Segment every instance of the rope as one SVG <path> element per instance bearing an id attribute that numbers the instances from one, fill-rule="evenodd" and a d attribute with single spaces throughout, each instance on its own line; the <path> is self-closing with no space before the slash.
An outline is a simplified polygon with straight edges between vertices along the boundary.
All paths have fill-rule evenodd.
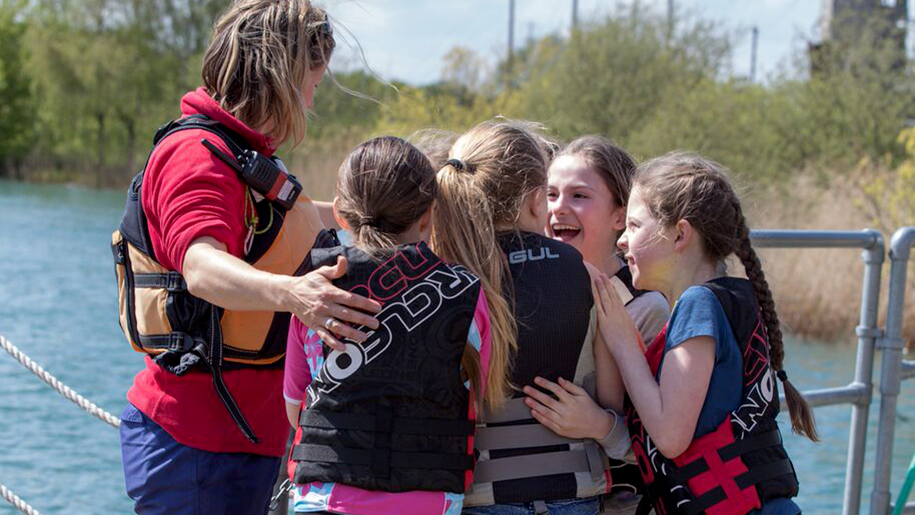
<path id="1" fill-rule="evenodd" d="M 53 388 L 66 398 L 70 400 L 92 415 L 116 428 L 120 427 L 120 419 L 111 414 L 77 393 L 49 373 L 23 353 L 3 336 L 0 334 L 0 346 L 27 368 L 47 384 Z"/>
<path id="2" fill-rule="evenodd" d="M 0 483 L 0 495 L 16 508 L 27 515 L 40 515 L 40 513 L 29 505 L 6 487 L 6 486 Z M 0 337 L 0 341 L 5 341 L 1 335 Z"/>

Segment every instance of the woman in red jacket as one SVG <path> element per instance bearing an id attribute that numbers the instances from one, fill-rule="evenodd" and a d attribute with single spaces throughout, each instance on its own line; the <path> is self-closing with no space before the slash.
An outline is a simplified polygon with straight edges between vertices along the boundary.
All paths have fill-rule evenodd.
<path id="1" fill-rule="evenodd" d="M 335 288 L 330 281 L 345 274 L 345 261 L 307 273 L 303 264 L 322 222 L 312 201 L 301 193 L 290 208 L 271 201 L 280 192 L 260 189 L 235 169 L 247 157 L 263 163 L 286 186 L 298 184 L 286 177 L 281 163 L 269 159 L 279 144 L 303 140 L 307 113 L 335 46 L 328 15 L 307 0 L 240 0 L 219 19 L 201 71 L 204 85 L 181 100 L 182 118 L 160 131 L 144 172 L 135 183 L 120 231 L 130 241 L 130 219 L 143 237 L 124 244 L 119 263 L 126 272 L 148 269 L 155 276 L 178 278 L 166 288 L 144 283 L 133 273 L 122 294 L 122 326 L 136 349 L 147 352 L 146 368 L 138 373 L 127 395 L 130 403 L 122 415 L 121 438 L 126 484 L 137 513 L 202 514 L 265 514 L 288 435 L 282 392 L 282 360 L 290 312 L 332 344 L 340 337 L 362 340 L 366 335 L 349 325 L 377 328 L 376 303 Z"/>

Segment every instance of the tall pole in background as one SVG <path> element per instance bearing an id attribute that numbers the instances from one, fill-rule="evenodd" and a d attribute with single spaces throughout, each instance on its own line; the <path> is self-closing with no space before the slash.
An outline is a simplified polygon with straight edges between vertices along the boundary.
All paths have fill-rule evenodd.
<path id="1" fill-rule="evenodd" d="M 752 46 L 751 53 L 750 76 L 750 82 L 755 84 L 756 80 L 757 56 L 758 37 L 759 33 L 758 26 L 754 26 L 752 29 Z"/>
<path id="2" fill-rule="evenodd" d="M 514 39 L 514 27 L 515 5 L 515 0 L 509 0 L 508 45 L 508 69 L 510 74 L 513 67 Z"/>
<path id="3" fill-rule="evenodd" d="M 574 30 L 578 28 L 578 0 L 572 0 L 572 29 Z"/>
<path id="4" fill-rule="evenodd" d="M 667 42 L 669 45 L 673 38 L 674 28 L 675 0 L 668 0 L 667 5 Z"/>

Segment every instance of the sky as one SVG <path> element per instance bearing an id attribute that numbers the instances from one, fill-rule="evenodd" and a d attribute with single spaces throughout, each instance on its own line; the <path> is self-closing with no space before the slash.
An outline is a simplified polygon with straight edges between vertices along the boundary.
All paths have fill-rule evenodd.
<path id="1" fill-rule="evenodd" d="M 325 0 L 321 2 L 337 22 L 336 31 L 346 40 L 340 41 L 332 68 L 349 69 L 362 64 L 353 41 L 358 41 L 369 67 L 382 78 L 420 85 L 436 82 L 441 76 L 442 58 L 449 50 L 458 45 L 472 49 L 493 64 L 507 52 L 509 0 Z M 751 56 L 751 28 L 756 25 L 759 30 L 757 77 L 762 80 L 787 67 L 792 55 L 806 48 L 807 41 L 818 40 L 818 26 L 823 0 L 674 0 L 677 13 L 689 12 L 721 23 L 734 37 L 732 75 L 749 77 Z M 515 46 L 519 47 L 530 37 L 540 37 L 554 33 L 567 34 L 572 20 L 572 0 L 515 0 Z M 586 21 L 599 18 L 622 5 L 623 0 L 579 0 L 579 21 Z M 666 14 L 668 0 L 641 0 L 641 4 Z"/>

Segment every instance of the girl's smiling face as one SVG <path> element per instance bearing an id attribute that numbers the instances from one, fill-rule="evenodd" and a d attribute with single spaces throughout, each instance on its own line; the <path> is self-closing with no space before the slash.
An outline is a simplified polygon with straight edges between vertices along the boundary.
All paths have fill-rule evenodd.
<path id="1" fill-rule="evenodd" d="M 662 228 L 651 214 L 638 188 L 634 188 L 630 195 L 627 210 L 625 231 L 620 237 L 617 244 L 630 268 L 634 286 L 639 289 L 667 291 L 671 279 L 670 274 L 675 268 L 674 240 L 669 231 Z"/>
<path id="2" fill-rule="evenodd" d="M 616 253 L 616 239 L 625 226 L 625 209 L 614 196 L 599 173 L 582 158 L 575 155 L 563 155 L 554 160 L 549 169 L 548 189 L 547 194 L 549 213 L 547 233 L 550 237 L 571 244 L 582 254 L 585 260 L 600 267 Z"/>

